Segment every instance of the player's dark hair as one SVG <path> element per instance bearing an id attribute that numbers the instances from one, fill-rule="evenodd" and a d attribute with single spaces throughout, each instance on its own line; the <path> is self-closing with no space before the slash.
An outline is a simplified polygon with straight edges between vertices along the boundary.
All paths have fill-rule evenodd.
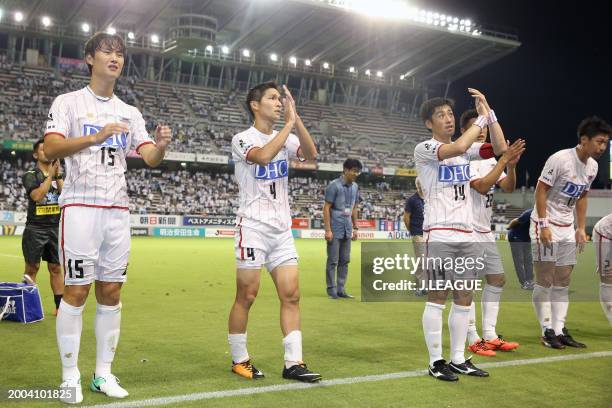
<path id="1" fill-rule="evenodd" d="M 126 48 L 125 44 L 123 40 L 119 35 L 115 34 L 110 34 L 103 32 L 97 32 L 86 42 L 84 52 L 85 56 L 89 55 L 95 58 L 95 52 L 102 49 L 103 47 L 107 47 L 117 52 L 122 53 L 125 57 L 126 53 Z M 92 65 L 88 64 L 87 63 L 90 75 L 91 75 L 92 71 Z"/>
<path id="2" fill-rule="evenodd" d="M 479 116 L 477 111 L 475 110 L 477 109 L 469 109 L 465 111 L 461 115 L 460 119 L 460 123 L 461 129 L 463 129 L 467 127 L 468 123 L 471 119 L 475 119 Z"/>
<path id="3" fill-rule="evenodd" d="M 33 156 L 38 153 L 38 147 L 45 141 L 43 140 L 45 139 L 41 138 L 34 143 L 33 148 Z M 37 159 L 35 156 L 34 159 Z"/>
<path id="4" fill-rule="evenodd" d="M 441 107 L 446 105 L 450 106 L 453 111 L 454 109 L 454 101 L 451 99 L 439 97 L 435 97 L 430 99 L 423 102 L 420 108 L 420 116 L 424 124 L 427 120 L 431 120 L 434 112 L 436 108 Z"/>
<path id="5" fill-rule="evenodd" d="M 578 126 L 577 133 L 579 141 L 582 136 L 586 136 L 589 140 L 598 135 L 612 135 L 612 127 L 604 120 L 596 116 L 592 116 L 586 118 L 582 120 Z"/>
<path id="6" fill-rule="evenodd" d="M 276 82 L 271 81 L 259 84 L 250 89 L 247 95 L 246 104 L 249 111 L 254 120 L 255 116 L 250 104 L 252 102 L 260 102 L 263 96 L 268 89 L 276 89 L 281 94 L 281 90 L 279 86 Z"/>
<path id="7" fill-rule="evenodd" d="M 343 168 L 344 170 L 348 170 L 356 168 L 360 171 L 363 169 L 362 165 L 360 161 L 356 159 L 350 158 L 349 158 L 345 160 L 343 164 Z"/>

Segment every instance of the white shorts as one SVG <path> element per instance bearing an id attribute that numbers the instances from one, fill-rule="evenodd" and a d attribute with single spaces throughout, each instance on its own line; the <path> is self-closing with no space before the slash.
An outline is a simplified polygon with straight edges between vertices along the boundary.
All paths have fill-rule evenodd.
<path id="1" fill-rule="evenodd" d="M 95 280 L 107 282 L 127 282 L 127 268 L 130 249 L 130 222 L 129 211 L 121 209 L 78 206 L 67 206 L 62 208 L 59 232 L 59 257 L 64 269 L 65 285 L 85 285 L 90 284 Z"/>
<path id="2" fill-rule="evenodd" d="M 474 233 L 468 233 L 452 230 L 434 230 L 424 233 L 427 263 L 425 264 L 428 277 L 431 280 L 449 279 L 448 280 L 461 278 L 470 279 L 475 279 L 477 275 L 484 268 L 483 261 L 482 245 L 474 242 Z M 454 261 L 455 268 L 449 268 L 450 263 L 445 261 L 450 260 Z M 445 264 L 441 271 L 440 261 Z M 481 263 L 477 262 L 479 257 Z"/>
<path id="3" fill-rule="evenodd" d="M 283 265 L 297 265 L 298 255 L 295 247 L 293 235 L 291 230 L 279 233 L 278 230 L 267 228 L 258 228 L 256 229 L 243 226 L 236 227 L 235 240 L 235 253 L 237 268 L 242 269 L 260 269 L 264 264 L 269 272 L 273 271 L 277 267 Z"/>
<path id="4" fill-rule="evenodd" d="M 478 273 L 484 275 L 504 274 L 504 272 L 501 257 L 498 250 L 494 234 L 492 232 L 486 233 L 481 233 L 474 230 L 474 238 L 478 245 L 477 247 L 481 250 L 481 255 L 484 259 L 484 269 Z"/>
<path id="5" fill-rule="evenodd" d="M 552 249 L 544 247 L 540 241 L 540 231 L 537 222 L 532 221 L 530 225 L 530 236 L 532 243 L 532 257 L 535 262 L 555 262 L 555 266 L 567 266 L 576 264 L 576 252 L 575 231 L 573 225 L 565 226 L 559 226 L 550 224 L 550 228 L 552 233 Z"/>
<path id="6" fill-rule="evenodd" d="M 608 237 L 599 233 L 596 229 L 593 232 L 593 239 L 595 247 L 597 270 L 598 274 L 603 277 L 606 276 L 612 276 L 612 237 Z"/>

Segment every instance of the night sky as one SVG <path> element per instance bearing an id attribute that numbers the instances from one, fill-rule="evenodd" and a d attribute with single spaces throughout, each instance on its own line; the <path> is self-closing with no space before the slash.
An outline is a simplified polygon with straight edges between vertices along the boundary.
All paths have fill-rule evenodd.
<path id="1" fill-rule="evenodd" d="M 576 128 L 579 122 L 587 116 L 595 114 L 612 124 L 612 6 L 599 7 L 588 1 L 572 2 L 576 5 L 565 5 L 561 2 L 543 1 L 493 1 L 477 0 L 469 1 L 429 0 L 420 7 L 468 18 L 487 26 L 510 27 L 517 31 L 522 45 L 514 53 L 459 80 L 451 86 L 449 94 L 457 103 L 457 115 L 472 104 L 466 89 L 472 87 L 482 90 L 498 117 L 506 135 L 511 140 L 521 137 L 527 140 L 527 149 L 519 164 L 518 186 L 525 185 L 525 169 L 529 171 L 529 185 L 535 185 L 546 158 L 556 151 L 577 144 Z M 606 160 L 600 160 L 600 175 L 609 161 L 609 153 L 605 153 Z M 595 187 L 604 187 L 599 176 Z"/>

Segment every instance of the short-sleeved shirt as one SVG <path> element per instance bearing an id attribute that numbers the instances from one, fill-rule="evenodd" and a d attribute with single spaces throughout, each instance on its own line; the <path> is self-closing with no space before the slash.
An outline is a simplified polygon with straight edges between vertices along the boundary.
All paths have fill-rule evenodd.
<path id="1" fill-rule="evenodd" d="M 491 221 L 493 209 L 495 185 L 499 184 L 507 175 L 503 171 L 497 181 L 485 195 L 482 194 L 475 189 L 471 189 L 473 210 L 473 226 L 475 231 L 482 233 L 487 233 L 491 232 Z M 472 161 L 470 164 L 470 170 L 472 177 L 471 183 L 489 174 L 497 164 L 496 158 L 489 158 L 491 159 Z"/>
<path id="2" fill-rule="evenodd" d="M 531 209 L 527 209 L 517 218 L 518 224 L 514 227 L 509 229 L 508 236 L 508 240 L 512 242 L 531 242 L 530 235 L 529 236 L 530 220 L 531 214 L 533 210 Z"/>
<path id="3" fill-rule="evenodd" d="M 432 139 L 417 144 L 414 154 L 416 168 L 424 196 L 425 204 L 423 231 L 428 232 L 434 230 L 450 230 L 471 233 L 473 227 L 472 222 L 473 218 L 472 201 L 470 190 L 470 181 L 472 177 L 470 169 L 470 161 L 486 159 L 494 156 L 492 146 L 487 143 L 473 143 L 467 151 L 462 155 L 442 160 L 438 157 L 439 149 L 445 143 Z"/>
<path id="4" fill-rule="evenodd" d="M 46 195 L 40 202 L 33 201 L 30 195 L 32 191 L 40 187 L 46 178 L 43 172 L 37 167 L 26 172 L 22 178 L 22 182 L 27 194 L 28 203 L 28 207 L 26 225 L 38 227 L 57 227 L 59 223 L 60 213 L 60 209 L 58 203 L 59 195 L 59 191 L 56 180 L 52 180 L 50 188 Z"/>
<path id="5" fill-rule="evenodd" d="M 424 207 L 424 200 L 420 197 L 418 193 L 415 193 L 406 200 L 405 207 L 405 212 L 410 214 L 409 232 L 412 236 L 419 235 L 423 235 Z"/>
<path id="6" fill-rule="evenodd" d="M 279 133 L 275 130 L 270 135 L 260 132 L 254 126 L 244 131 L 235 135 L 232 140 L 232 156 L 235 166 L 235 175 L 239 188 L 239 207 L 236 220 L 237 225 L 253 228 L 266 226 L 282 232 L 290 229 L 292 224 L 289 205 L 288 186 L 289 160 L 293 158 L 299 158 L 300 146 L 299 137 L 290 133 L 284 145 L 276 156 L 265 167 L 249 161 L 248 156 L 252 149 L 256 147 L 263 147 Z"/>
<path id="7" fill-rule="evenodd" d="M 546 184 L 551 187 L 548 193 L 546 209 L 546 216 L 553 225 L 564 226 L 572 225 L 574 221 L 574 208 L 577 200 L 584 192 L 588 191 L 598 172 L 598 165 L 596 161 L 589 157 L 586 164 L 579 159 L 575 147 L 559 151 L 550 156 L 546 162 L 538 181 Z M 532 219 L 536 220 L 539 216 L 535 207 L 532 213 Z"/>
<path id="8" fill-rule="evenodd" d="M 344 180 L 343 176 L 332 181 L 325 189 L 325 202 L 332 204 L 330 211 L 331 218 L 330 220 L 332 231 L 334 238 L 342 239 L 351 237 L 353 229 L 352 222 L 352 214 L 353 210 L 359 201 L 359 196 L 358 185 L 355 183 L 347 184 Z"/>
<path id="9" fill-rule="evenodd" d="M 57 134 L 65 138 L 77 138 L 98 133 L 106 124 L 123 122 L 129 126 L 128 134 L 113 135 L 102 143 L 84 149 L 65 158 L 65 181 L 59 200 L 60 206 L 73 205 L 86 205 L 99 207 L 128 209 L 128 201 L 127 186 L 124 174 L 127 170 L 126 155 L 131 150 L 138 149 L 145 144 L 153 143 L 145 127 L 145 121 L 136 107 L 127 104 L 114 95 L 110 97 L 98 97 L 89 86 L 76 91 L 60 95 L 55 99 L 49 112 L 45 135 Z"/>

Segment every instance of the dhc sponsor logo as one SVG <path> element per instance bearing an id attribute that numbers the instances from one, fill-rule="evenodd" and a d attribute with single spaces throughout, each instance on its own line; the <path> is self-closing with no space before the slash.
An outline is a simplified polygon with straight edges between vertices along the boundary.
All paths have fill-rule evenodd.
<path id="1" fill-rule="evenodd" d="M 440 165 L 438 173 L 438 181 L 443 182 L 454 183 L 465 182 L 469 181 L 470 177 L 470 164 L 463 164 L 461 165 Z"/>
<path id="2" fill-rule="evenodd" d="M 100 146 L 106 146 L 122 148 L 126 149 L 127 145 L 127 134 L 122 133 L 119 135 L 114 135 L 110 136 L 107 140 L 98 145 Z M 84 135 L 92 135 L 97 133 L 104 127 L 88 124 L 84 124 Z"/>
<path id="3" fill-rule="evenodd" d="M 578 185 L 568 181 L 565 185 L 561 191 L 564 195 L 575 198 L 578 198 L 584 191 L 586 189 L 586 185 Z"/>
<path id="4" fill-rule="evenodd" d="M 265 167 L 257 165 L 255 171 L 255 179 L 271 180 L 286 177 L 288 177 L 288 164 L 286 160 L 280 160 L 271 162 Z"/>

